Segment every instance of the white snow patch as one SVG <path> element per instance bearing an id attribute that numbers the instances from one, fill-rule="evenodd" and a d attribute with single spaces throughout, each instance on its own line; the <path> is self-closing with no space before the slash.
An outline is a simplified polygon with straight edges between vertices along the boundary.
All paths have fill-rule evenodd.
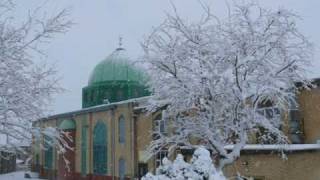
<path id="1" fill-rule="evenodd" d="M 0 180 L 23 180 L 27 179 L 28 180 L 40 180 L 37 173 L 29 172 L 28 172 L 31 176 L 31 178 L 25 178 L 24 176 L 26 172 L 24 171 L 16 171 L 18 172 L 14 172 L 5 174 L 0 174 Z"/>
<path id="2" fill-rule="evenodd" d="M 141 179 L 145 180 L 181 180 L 185 179 L 192 180 L 201 180 L 205 179 L 210 180 L 226 180 L 222 172 L 217 170 L 214 165 L 211 159 L 209 151 L 202 147 L 198 147 L 195 151 L 192 158 L 190 163 L 185 162 L 182 155 L 178 154 L 175 160 L 172 162 L 166 158 L 163 159 L 162 164 L 156 171 L 156 175 L 149 173 Z"/>
<path id="3" fill-rule="evenodd" d="M 16 164 L 20 164 L 24 162 L 24 161 L 20 159 L 16 159 Z"/>

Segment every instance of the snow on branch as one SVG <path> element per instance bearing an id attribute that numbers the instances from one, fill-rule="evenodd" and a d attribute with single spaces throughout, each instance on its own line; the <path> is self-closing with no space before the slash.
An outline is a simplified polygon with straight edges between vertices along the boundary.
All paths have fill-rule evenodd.
<path id="1" fill-rule="evenodd" d="M 166 20 L 149 35 L 142 44 L 144 51 L 144 60 L 148 65 L 150 80 L 149 85 L 153 93 L 148 109 L 152 112 L 164 108 L 171 120 L 168 127 L 172 132 L 152 141 L 148 149 L 152 153 L 157 153 L 161 147 L 173 148 L 181 146 L 191 146 L 195 144 L 202 144 L 213 150 L 217 158 L 218 168 L 222 168 L 227 164 L 231 163 L 240 155 L 240 151 L 248 141 L 249 137 L 256 134 L 263 134 L 263 141 L 278 144 L 285 144 L 289 141 L 280 129 L 282 125 L 281 116 L 290 103 L 295 102 L 298 87 L 294 86 L 298 82 L 309 90 L 310 82 L 306 77 L 306 72 L 309 67 L 312 56 L 312 45 L 298 29 L 296 23 L 298 19 L 297 15 L 285 9 L 273 10 L 267 9 L 252 3 L 234 3 L 230 8 L 229 16 L 225 18 L 219 18 L 210 12 L 209 8 L 205 8 L 206 18 L 197 22 L 189 23 L 176 14 L 167 16 Z M 274 117 L 268 117 L 260 113 L 260 108 L 269 107 L 277 108 L 280 116 Z M 224 147 L 232 144 L 232 149 L 227 151 Z"/>
<path id="2" fill-rule="evenodd" d="M 70 28 L 73 23 L 68 19 L 69 13 L 67 10 L 62 10 L 51 17 L 44 17 L 39 13 L 41 8 L 36 10 L 32 13 L 26 15 L 26 20 L 22 23 L 13 16 L 15 10 L 15 4 L 11 1 L 4 0 L 0 2 L 0 141 L 0 150 L 13 152 L 17 153 L 21 152 L 20 144 L 31 144 L 32 136 L 37 137 L 41 134 L 43 135 L 50 136 L 59 152 L 63 152 L 63 148 L 70 148 L 61 138 L 64 133 L 56 129 L 47 130 L 33 127 L 31 123 L 45 116 L 47 112 L 47 108 L 51 101 L 53 95 L 62 91 L 62 88 L 59 86 L 56 69 L 52 66 L 47 65 L 47 63 L 38 63 L 39 59 L 46 58 L 46 52 L 42 50 L 40 45 L 49 41 L 58 34 L 64 33 Z"/>

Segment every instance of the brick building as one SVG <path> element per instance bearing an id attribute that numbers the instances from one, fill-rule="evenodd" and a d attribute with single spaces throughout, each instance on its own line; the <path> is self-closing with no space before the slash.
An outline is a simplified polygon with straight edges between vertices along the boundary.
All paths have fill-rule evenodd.
<path id="1" fill-rule="evenodd" d="M 73 138 L 74 151 L 68 151 L 66 155 L 71 163 L 70 172 L 66 169 L 63 161 L 52 146 L 42 150 L 37 143 L 33 143 L 32 151 L 34 155 L 32 168 L 39 172 L 41 176 L 51 179 L 120 179 L 140 177 L 149 171 L 153 171 L 160 164 L 163 157 L 167 156 L 168 152 L 162 150 L 159 154 L 149 157 L 145 149 L 153 137 L 150 132 L 154 130 L 162 133 L 166 133 L 166 124 L 161 118 L 161 112 L 149 114 L 144 111 L 149 94 L 144 85 L 145 78 L 142 71 L 130 64 L 124 49 L 118 48 L 109 56 L 96 66 L 89 79 L 88 87 L 83 88 L 82 104 L 83 108 L 79 110 L 55 115 L 36 121 L 34 125 L 42 128 L 57 127 L 70 132 Z M 242 150 L 241 157 L 233 164 L 225 168 L 226 175 L 232 177 L 239 173 L 243 175 L 252 177 L 258 180 L 317 180 L 320 175 L 320 147 L 319 143 L 320 135 L 320 89 L 316 88 L 310 91 L 303 91 L 297 96 L 300 107 L 289 107 L 287 112 L 281 112 L 272 106 L 262 109 L 266 114 L 282 118 L 284 122 L 283 132 L 289 137 L 291 144 L 281 148 L 272 144 L 264 145 L 258 145 L 254 140 Z M 287 160 L 284 160 L 282 152 L 286 152 Z M 181 149 L 177 151 L 188 154 L 188 151 Z"/>

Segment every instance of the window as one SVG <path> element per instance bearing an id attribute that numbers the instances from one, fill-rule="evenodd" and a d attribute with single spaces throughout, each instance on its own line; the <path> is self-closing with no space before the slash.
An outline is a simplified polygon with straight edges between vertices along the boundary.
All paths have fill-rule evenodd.
<path id="1" fill-rule="evenodd" d="M 124 99 L 124 93 L 122 89 L 121 89 L 117 91 L 117 100 L 120 101 Z"/>
<path id="2" fill-rule="evenodd" d="M 35 159 L 36 165 L 39 165 L 39 154 L 36 154 L 36 158 Z"/>
<path id="3" fill-rule="evenodd" d="M 87 91 L 83 91 L 83 99 L 86 100 L 88 99 Z"/>
<path id="4" fill-rule="evenodd" d="M 264 116 L 269 119 L 276 119 L 276 118 L 280 119 L 280 109 L 276 107 L 262 107 L 264 108 L 260 108 L 256 111 L 260 114 Z"/>
<path id="5" fill-rule="evenodd" d="M 153 138 L 154 140 L 159 139 L 162 135 L 166 135 L 167 133 L 167 117 L 165 111 L 162 111 L 162 113 L 157 115 L 154 119 L 153 124 Z"/>
<path id="6" fill-rule="evenodd" d="M 120 180 L 124 180 L 125 179 L 126 169 L 126 164 L 125 160 L 121 158 L 119 161 L 119 178 Z"/>
<path id="7" fill-rule="evenodd" d="M 95 99 L 95 94 L 93 89 L 90 94 L 90 100 L 92 103 Z"/>
<path id="8" fill-rule="evenodd" d="M 281 129 L 281 124 L 282 124 L 281 120 L 281 116 L 280 109 L 279 108 L 272 106 L 268 106 L 270 107 L 262 107 L 257 110 L 258 113 L 263 116 L 270 120 L 271 120 L 273 121 L 269 121 L 275 126 L 280 129 Z"/>
<path id="9" fill-rule="evenodd" d="M 137 88 L 133 89 L 133 97 L 139 97 L 139 92 Z"/>
<path id="10" fill-rule="evenodd" d="M 110 98 L 110 92 L 107 90 L 105 90 L 103 96 L 103 103 L 105 104 L 109 104 L 111 99 Z"/>
<path id="11" fill-rule="evenodd" d="M 159 126 L 159 132 L 163 134 L 165 133 L 165 121 L 164 120 L 160 120 L 158 123 L 160 124 L 158 124 Z"/>
<path id="12" fill-rule="evenodd" d="M 94 174 L 106 174 L 107 172 L 107 130 L 106 125 L 102 122 L 98 122 L 95 127 L 94 129 L 93 136 L 93 170 Z"/>
<path id="13" fill-rule="evenodd" d="M 303 121 L 301 120 L 300 113 L 298 109 L 290 109 L 289 112 L 289 135 L 291 142 L 291 143 L 295 144 L 299 144 L 303 143 L 303 133 L 301 125 Z"/>
<path id="14" fill-rule="evenodd" d="M 126 132 L 125 119 L 123 115 L 121 115 L 118 122 L 118 129 L 119 139 L 119 143 L 123 144 L 124 143 L 125 143 L 126 136 Z"/>
<path id="15" fill-rule="evenodd" d="M 53 161 L 53 150 L 52 143 L 53 143 L 51 138 L 47 136 L 44 136 L 44 140 L 45 154 L 45 161 L 44 165 L 46 169 L 52 169 Z"/>
<path id="16" fill-rule="evenodd" d="M 87 160 L 86 162 L 87 157 L 86 159 L 87 153 L 87 128 L 88 128 L 85 124 L 82 128 L 81 141 L 81 173 L 82 175 L 86 175 L 86 166 Z"/>
<path id="17" fill-rule="evenodd" d="M 148 172 L 148 164 L 146 163 L 138 163 L 138 177 L 141 178 L 147 174 Z"/>
<path id="18" fill-rule="evenodd" d="M 161 149 L 163 150 L 159 150 L 161 151 L 157 153 L 155 160 L 155 167 L 158 167 L 163 164 L 162 163 L 163 158 L 167 157 L 168 155 L 168 151 L 165 149 Z"/>
<path id="19" fill-rule="evenodd" d="M 275 106 L 273 106 L 271 102 L 268 101 L 268 102 L 261 107 L 261 106 L 257 109 L 257 113 L 263 116 L 268 119 L 271 124 L 273 124 L 273 126 L 278 128 L 280 131 L 282 128 L 282 124 L 283 122 L 281 120 L 281 112 L 279 108 Z M 262 127 L 260 127 L 259 130 L 256 135 L 257 139 L 257 143 L 268 144 L 273 144 L 277 142 L 277 137 L 272 133 L 266 129 Z"/>
<path id="20" fill-rule="evenodd" d="M 159 115 L 155 118 L 154 123 L 154 131 L 160 134 L 166 134 L 166 122 L 163 118 L 162 120 L 162 116 L 160 115 Z"/>

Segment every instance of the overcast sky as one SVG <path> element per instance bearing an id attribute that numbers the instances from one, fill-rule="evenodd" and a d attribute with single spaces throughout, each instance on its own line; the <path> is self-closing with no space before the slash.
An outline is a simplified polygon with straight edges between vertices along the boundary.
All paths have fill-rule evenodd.
<path id="1" fill-rule="evenodd" d="M 41 3 L 46 2 L 46 10 L 48 14 L 53 13 L 64 7 L 71 9 L 71 17 L 76 24 L 67 34 L 57 36 L 50 45 L 46 47 L 48 54 L 47 60 L 51 63 L 56 63 L 61 78 L 61 85 L 68 91 L 55 97 L 52 107 L 53 113 L 60 113 L 80 109 L 81 107 L 81 96 L 82 88 L 87 85 L 88 78 L 90 73 L 96 64 L 110 54 L 118 45 L 118 38 L 122 35 L 124 47 L 128 50 L 128 54 L 133 58 L 137 58 L 141 53 L 141 49 L 139 44 L 142 40 L 144 35 L 149 33 L 153 27 L 158 25 L 163 21 L 166 12 L 170 12 L 172 8 L 169 0 L 24 0 L 16 1 L 18 6 L 19 13 L 23 14 L 29 9 L 33 9 Z M 290 9 L 299 14 L 304 19 L 298 23 L 301 31 L 316 45 L 314 61 L 320 58 L 319 48 L 320 40 L 320 13 L 319 9 L 320 5 L 320 0 L 260 0 L 259 3 L 270 8 L 276 9 L 280 7 Z M 176 6 L 180 15 L 189 20 L 194 20 L 198 19 L 202 12 L 197 0 L 172 0 Z M 210 5 L 214 13 L 222 17 L 226 12 L 225 0 L 205 0 Z M 320 77 L 320 62 L 314 62 L 313 72 L 309 77 Z"/>

